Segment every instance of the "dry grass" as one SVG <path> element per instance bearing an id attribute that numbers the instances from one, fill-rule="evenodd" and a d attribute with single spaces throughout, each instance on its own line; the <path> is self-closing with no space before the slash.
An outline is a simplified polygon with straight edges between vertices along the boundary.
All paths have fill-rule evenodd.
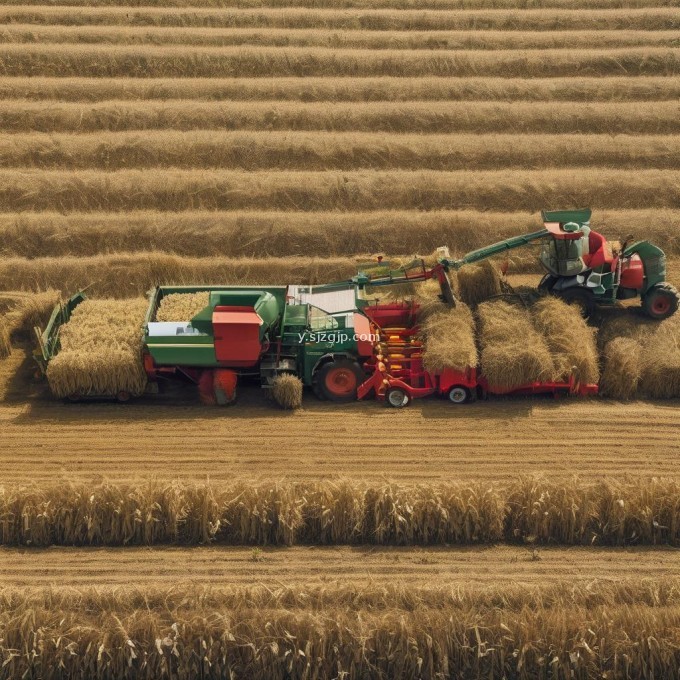
<path id="1" fill-rule="evenodd" d="M 202 47 L 221 46 L 304 47 L 326 47 L 342 49 L 427 49 L 434 50 L 457 49 L 462 50 L 588 48 L 597 47 L 677 47 L 680 42 L 677 31 L 590 31 L 570 30 L 537 32 L 523 31 L 389 31 L 350 30 L 339 33 L 333 30 L 313 29 L 219 29 L 189 28 L 84 26 L 80 27 L 43 26 L 27 23 L 0 27 L 0 43 L 139 45 L 177 45 Z"/>
<path id="2" fill-rule="evenodd" d="M 481 101 L 477 102 L 453 101 L 382 102 L 212 101 L 159 100 L 143 101 L 116 100 L 96 103 L 50 102 L 50 106 L 34 101 L 11 100 L 3 103 L 0 113 L 0 123 L 6 132 L 92 132 L 138 130 L 267 130 L 428 133 L 552 134 L 677 134 L 680 130 L 678 107 L 676 101 L 584 102 L 576 106 L 557 106 L 551 101 Z M 358 82 L 352 78 L 338 78 L 336 82 Z"/>
<path id="3" fill-rule="evenodd" d="M 290 374 L 281 374 L 274 379 L 271 390 L 272 397 L 282 409 L 293 410 L 298 409 L 302 406 L 303 390 L 303 385 L 301 380 L 297 376 Z"/>
<path id="4" fill-rule="evenodd" d="M 535 327 L 544 337 L 555 363 L 557 379 L 568 380 L 572 374 L 579 383 L 597 384 L 599 380 L 599 360 L 594 329 L 588 326 L 577 308 L 566 304 L 557 298 L 550 296 L 539 300 L 531 309 L 532 317 Z"/>
<path id="5" fill-rule="evenodd" d="M 144 132 L 122 132 L 68 135 L 40 134 L 19 134 L 0 137 L 0 163 L 6 167 L 122 170 L 132 168 L 210 168 L 256 170 L 321 170 L 392 169 L 415 170 L 493 170 L 507 167 L 532 168 L 603 166 L 615 168 L 676 168 L 680 149 L 680 136 L 540 135 L 426 135 L 352 132 L 348 133 L 309 131 L 297 132 L 237 132 L 152 130 Z"/>
<path id="6" fill-rule="evenodd" d="M 86 102 L 150 100 L 148 106 L 157 105 L 162 100 L 178 100 L 219 101 L 253 101 L 257 100 L 315 102 L 394 102 L 439 101 L 556 102 L 597 102 L 616 101 L 622 104 L 649 101 L 673 101 L 680 98 L 680 78 L 674 76 L 664 77 L 611 76 L 606 78 L 588 77 L 551 79 L 431 77 L 408 78 L 398 77 L 346 78 L 218 78 L 204 79 L 180 78 L 59 78 L 36 75 L 28 79 L 0 77 L 0 98 L 7 107 L 12 100 L 51 100 L 50 105 L 68 102 Z M 540 40 L 540 34 L 530 31 L 531 40 Z M 410 31 L 399 35 L 412 35 Z"/>
<path id="7" fill-rule="evenodd" d="M 225 28 L 299 28 L 349 30 L 522 30 L 526 31 L 569 30 L 670 30 L 680 28 L 680 22 L 675 7 L 658 7 L 662 3 L 654 2 L 657 7 L 606 9 L 540 9 L 522 8 L 521 13 L 515 9 L 459 9 L 454 12 L 445 10 L 441 11 L 418 8 L 395 11 L 391 9 L 311 9 L 304 7 L 245 9 L 230 7 L 224 9 L 97 7 L 83 8 L 63 6 L 5 6 L 0 9 L 0 24 L 27 23 L 42 25 L 58 24 L 67 26 L 100 25 Z"/>
<path id="8" fill-rule="evenodd" d="M 201 311 L 209 305 L 209 292 L 175 294 L 166 295 L 162 298 L 158 309 L 156 313 L 155 320 L 159 322 L 177 322 L 190 320 Z"/>
<path id="9" fill-rule="evenodd" d="M 545 205 L 581 204 L 620 209 L 645 207 L 674 208 L 680 201 L 680 171 L 648 170 L 570 169 L 539 171 L 508 170 L 467 172 L 407 171 L 300 172 L 172 171 L 153 173 L 137 170 L 108 173 L 89 171 L 0 171 L 0 211 L 40 210 L 113 211 L 152 209 L 169 211 L 190 210 L 234 210 L 355 211 L 383 209 L 386 204 L 396 209 L 438 210 L 451 208 L 530 211 L 535 212 Z"/>
<path id="10" fill-rule="evenodd" d="M 0 359 L 9 356 L 12 348 L 12 337 L 16 334 L 32 334 L 34 328 L 43 326 L 49 318 L 54 307 L 60 298 L 57 290 L 46 290 L 30 295 L 15 293 L 7 293 L 0 300 Z"/>
<path id="11" fill-rule="evenodd" d="M 304 284 L 314 284 L 346 279 L 357 272 L 358 260 L 349 257 L 320 259 L 305 257 L 271 258 L 186 258 L 156 253 L 150 254 L 99 256 L 88 258 L 71 257 L 34 259 L 6 258 L 0 265 L 0 290 L 14 288 L 31 291 L 53 288 L 70 294 L 89 286 L 88 291 L 97 296 L 122 298 L 140 296 L 156 285 L 247 284 L 259 285 Z"/>
<path id="12" fill-rule="evenodd" d="M 84 301 L 74 310 L 68 323 L 63 326 L 60 332 L 60 351 L 48 364 L 47 377 L 51 391 L 58 397 L 92 395 L 116 395 L 121 392 L 137 395 L 142 393 L 146 385 L 146 375 L 142 367 L 141 356 L 142 325 L 147 306 L 145 299 L 123 301 L 102 299 Z"/>
<path id="13" fill-rule="evenodd" d="M 447 483 L 412 486 L 389 484 L 373 486 L 360 482 L 308 482 L 296 484 L 231 484 L 226 486 L 141 483 L 126 485 L 100 485 L 6 486 L 0 489 L 0 545 L 69 545 L 195 544 L 210 542 L 245 545 L 356 544 L 399 545 L 493 543 L 504 540 L 573 545 L 677 544 L 680 540 L 680 488 L 675 480 L 638 479 L 629 482 L 601 481 L 594 484 L 578 480 L 553 481 L 534 476 L 504 485 Z"/>
<path id="14" fill-rule="evenodd" d="M 303 254 L 314 257 L 331 257 L 374 252 L 377 243 L 385 252 L 403 256 L 434 251 L 438 246 L 448 245 L 455 256 L 492 242 L 541 228 L 540 218 L 537 214 L 521 213 L 442 210 L 429 212 L 377 210 L 369 212 L 328 212 L 188 211 L 181 213 L 150 211 L 128 211 L 124 213 L 83 213 L 29 212 L 0 214 L 0 253 L 7 257 L 92 256 L 103 253 L 159 251 L 197 257 L 212 257 L 217 253 L 224 257 L 283 257 Z M 680 211 L 669 209 L 646 209 L 642 210 L 597 210 L 597 229 L 613 239 L 632 233 L 637 238 L 646 238 L 660 246 L 670 255 L 680 254 L 680 235 L 675 227 L 680 221 Z M 537 249 L 527 248 L 532 258 L 537 261 Z"/>
<path id="15" fill-rule="evenodd" d="M 556 378 L 556 367 L 545 337 L 534 329 L 530 312 L 521 306 L 502 301 L 489 301 L 478 306 L 477 315 L 479 320 L 478 339 L 481 348 L 480 361 L 481 369 L 491 388 L 497 391 L 509 391 L 522 385 L 536 381 L 548 381 Z"/>
<path id="16" fill-rule="evenodd" d="M 260 0 L 240 0 L 238 8 L 252 8 L 260 10 L 274 10 L 282 8 L 320 10 L 337 10 L 341 9 L 399 10 L 426 9 L 441 10 L 445 9 L 456 10 L 519 9 L 526 11 L 527 7 L 519 0 L 421 0 L 417 2 L 413 0 L 270 0 L 265 4 Z M 615 10 L 628 9 L 671 7 L 676 6 L 674 0 L 536 0 L 530 8 L 535 10 L 558 9 L 611 9 Z M 158 8 L 164 11 L 176 9 L 186 10 L 194 8 L 198 11 L 220 9 L 233 9 L 233 3 L 229 0 L 152 0 L 145 3 L 144 8 Z M 97 0 L 93 2 L 86 0 L 69 0 L 61 6 L 70 8 L 84 7 L 90 10 L 96 8 L 139 8 L 138 0 Z M 40 0 L 8 0 L 7 6 L 18 6 L 24 9 L 41 5 Z"/>

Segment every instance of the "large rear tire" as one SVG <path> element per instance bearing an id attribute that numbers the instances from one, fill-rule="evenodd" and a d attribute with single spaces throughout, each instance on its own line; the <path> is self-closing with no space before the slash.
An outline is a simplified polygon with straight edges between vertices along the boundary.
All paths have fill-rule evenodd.
<path id="1" fill-rule="evenodd" d="M 358 363 L 349 359 L 338 359 L 323 365 L 316 376 L 316 382 L 323 397 L 331 401 L 341 403 L 357 400 L 357 389 L 365 377 Z"/>
<path id="2" fill-rule="evenodd" d="M 593 293 L 589 289 L 578 287 L 557 291 L 553 290 L 552 294 L 558 297 L 568 304 L 578 307 L 584 319 L 588 319 L 595 311 L 596 305 Z"/>
<path id="3" fill-rule="evenodd" d="M 680 303 L 680 295 L 675 287 L 667 283 L 660 283 L 651 288 L 644 296 L 642 302 L 642 309 L 645 314 L 651 318 L 659 321 L 667 318 L 675 314 L 678 310 Z"/>

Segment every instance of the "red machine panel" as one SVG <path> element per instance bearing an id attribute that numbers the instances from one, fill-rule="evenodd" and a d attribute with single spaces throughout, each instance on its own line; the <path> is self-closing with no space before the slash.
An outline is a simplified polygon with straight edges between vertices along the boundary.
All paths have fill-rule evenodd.
<path id="1" fill-rule="evenodd" d="M 252 307 L 216 307 L 212 315 L 216 358 L 223 366 L 248 367 L 256 364 L 262 352 L 262 346 L 260 340 L 260 328 L 262 320 Z"/>
<path id="2" fill-rule="evenodd" d="M 621 278 L 620 285 L 625 288 L 640 290 L 644 287 L 644 267 L 641 259 L 638 254 L 633 254 L 628 260 L 623 262 L 621 273 Z"/>

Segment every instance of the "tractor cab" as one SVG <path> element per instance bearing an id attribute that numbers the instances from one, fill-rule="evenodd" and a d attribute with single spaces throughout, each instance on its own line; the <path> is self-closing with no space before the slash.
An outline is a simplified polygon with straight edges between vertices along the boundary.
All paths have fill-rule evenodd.
<path id="1" fill-rule="evenodd" d="M 541 290 L 560 296 L 568 302 L 578 304 L 587 317 L 597 305 L 611 305 L 620 300 L 641 298 L 643 310 L 648 316 L 660 320 L 672 315 L 678 308 L 678 293 L 666 280 L 665 255 L 661 249 L 646 241 L 641 241 L 630 244 L 626 242 L 616 254 L 605 238 L 590 227 L 591 209 L 566 211 L 542 211 L 545 233 L 540 260 L 547 272 L 539 286 Z"/>
<path id="2" fill-rule="evenodd" d="M 589 225 L 591 210 L 579 210 L 577 211 L 543 211 L 542 216 L 548 237 L 544 242 L 540 260 L 550 274 L 561 277 L 578 275 L 591 270 L 596 270 L 600 273 L 612 271 L 613 254 L 610 246 L 602 235 L 592 230 Z"/>

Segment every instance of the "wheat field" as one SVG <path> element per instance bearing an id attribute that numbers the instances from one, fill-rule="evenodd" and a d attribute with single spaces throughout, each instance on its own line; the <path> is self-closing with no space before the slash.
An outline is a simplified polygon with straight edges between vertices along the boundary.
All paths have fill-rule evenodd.
<path id="1" fill-rule="evenodd" d="M 286 413 L 247 391 L 228 413 L 202 407 L 184 393 L 150 403 L 62 405 L 32 381 L 30 334 L 57 297 L 86 287 L 93 296 L 118 298 L 122 312 L 158 283 L 317 283 L 347 278 L 370 254 L 428 255 L 444 244 L 456 255 L 540 227 L 539 210 L 592 207 L 594 227 L 612 239 L 645 238 L 665 248 L 671 280 L 680 284 L 680 10 L 678 0 L 119 0 L 7 0 L 0 10 L 0 507 L 0 679 L 153 678 L 358 678 L 643 679 L 678 675 L 680 492 L 677 402 L 501 400 L 452 411 L 449 404 L 424 400 L 399 413 L 369 402 L 338 407 L 304 398 L 302 410 Z M 536 284 L 535 249 L 510 257 L 511 283 Z"/>

